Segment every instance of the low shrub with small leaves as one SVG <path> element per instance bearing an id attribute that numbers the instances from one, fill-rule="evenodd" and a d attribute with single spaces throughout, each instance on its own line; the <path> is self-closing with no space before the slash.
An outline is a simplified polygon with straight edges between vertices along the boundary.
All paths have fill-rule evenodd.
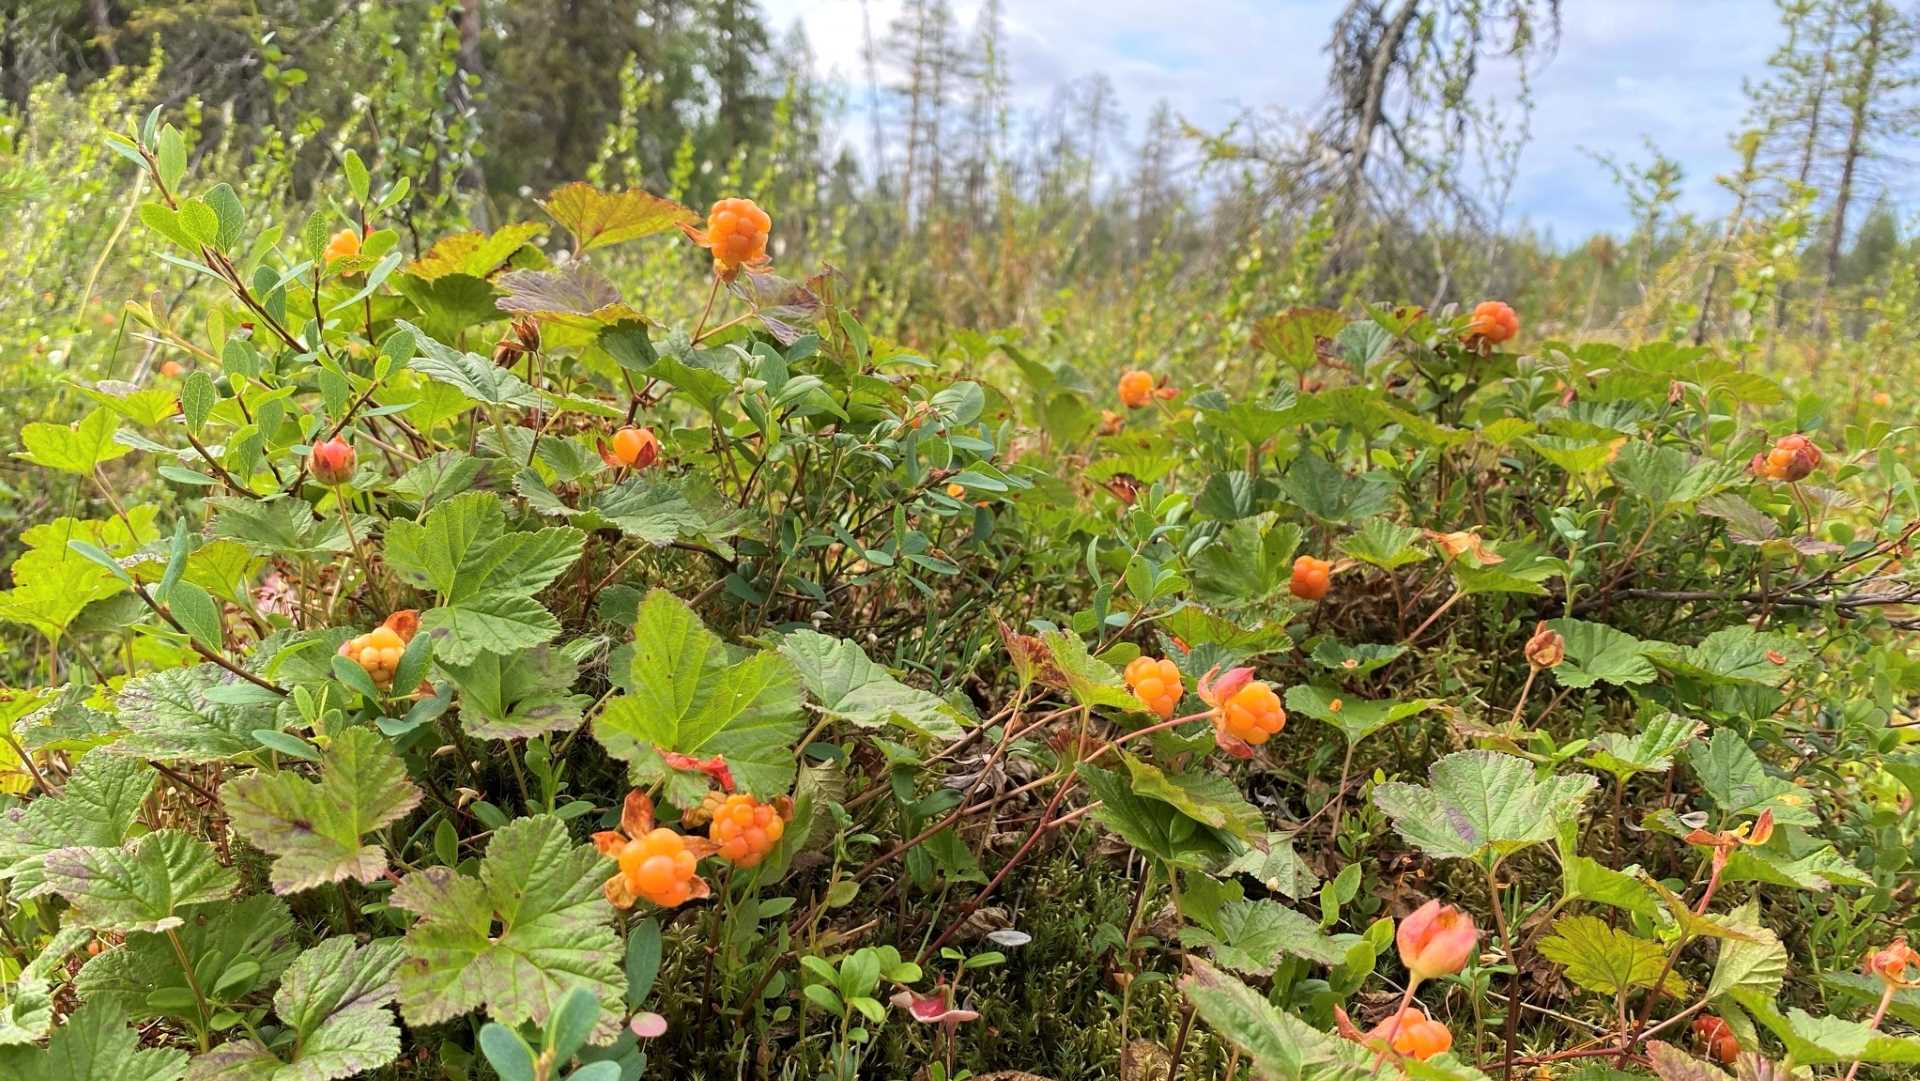
<path id="1" fill-rule="evenodd" d="M 348 151 L 327 211 L 289 222 L 190 169 L 181 134 L 155 115 L 110 144 L 150 185 L 136 216 L 191 300 L 139 316 L 164 359 L 133 381 L 79 385 L 80 414 L 24 426 L 19 458 L 77 494 L 70 513 L 23 529 L 0 612 L 45 680 L 4 693 L 0 1081 L 325 1081 L 352 1076 L 627 1081 L 639 1078 L 1077 1076 L 1333 1079 L 1898 1077 L 1920 1063 L 1920 958 L 1914 949 L 1916 618 L 1914 432 L 1875 418 L 1836 426 L 1826 403 L 1702 347 L 1529 341 L 1513 307 L 1294 309 L 1262 322 L 1221 381 L 1071 360 L 1010 332 L 918 349 L 868 332 L 827 269 L 774 266 L 780 209 L 729 197 L 702 214 L 650 193 L 568 184 L 539 200 L 544 218 L 420 239 L 388 218 L 409 196 Z M 616 253 L 678 248 L 703 260 L 690 323 L 620 283 Z"/>

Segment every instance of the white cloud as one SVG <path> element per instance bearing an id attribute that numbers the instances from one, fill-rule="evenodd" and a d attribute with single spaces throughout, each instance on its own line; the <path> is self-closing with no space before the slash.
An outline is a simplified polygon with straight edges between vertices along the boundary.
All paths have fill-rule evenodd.
<path id="1" fill-rule="evenodd" d="M 1735 163 L 1728 142 L 1746 112 L 1742 81 L 1759 76 L 1780 35 L 1772 5 L 1760 0 L 1578 0 L 1566 4 L 1558 50 L 1531 82 L 1536 108 L 1511 214 L 1552 229 L 1563 242 L 1600 228 L 1620 229 L 1628 217 L 1623 198 L 1591 153 L 1644 161 L 1643 136 L 1687 167 L 1682 209 L 1717 216 L 1726 202 L 1713 177 Z M 1063 84 L 1096 71 L 1110 75 L 1134 133 L 1161 98 L 1201 126 L 1222 126 L 1245 106 L 1279 106 L 1296 115 L 1312 114 L 1323 102 L 1327 29 L 1344 0 L 1006 0 L 1006 22 L 1015 107 L 1038 109 Z M 762 0 L 775 25 L 803 22 L 825 75 L 843 81 L 857 115 L 846 118 L 851 143 L 864 148 L 866 84 L 861 0 Z M 1520 87 L 1513 65 L 1496 62 L 1486 67 L 1482 84 L 1487 93 L 1511 95 Z M 900 10 L 900 0 L 869 0 L 868 11 L 877 41 Z M 955 0 L 958 25 L 971 35 L 980 0 Z"/>

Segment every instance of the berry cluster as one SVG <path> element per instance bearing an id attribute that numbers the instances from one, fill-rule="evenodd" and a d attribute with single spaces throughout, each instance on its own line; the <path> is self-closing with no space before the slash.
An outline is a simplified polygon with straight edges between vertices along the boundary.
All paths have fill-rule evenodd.
<path id="1" fill-rule="evenodd" d="M 1218 723 L 1228 734 L 1245 743 L 1253 745 L 1262 744 L 1285 726 L 1286 715 L 1278 696 L 1267 683 L 1253 680 L 1224 700 L 1220 707 Z"/>
<path id="2" fill-rule="evenodd" d="M 670 828 L 656 827 L 642 836 L 630 840 L 618 851 L 617 862 L 627 887 L 633 894 L 662 907 L 675 907 L 694 897 L 698 856 L 687 847 L 687 839 Z"/>
<path id="3" fill-rule="evenodd" d="M 717 201 L 710 210 L 705 231 L 682 225 L 683 230 L 695 243 L 710 250 L 714 259 L 716 272 L 723 280 L 732 281 L 742 268 L 757 268 L 768 263 L 767 245 L 771 224 L 770 216 L 750 199 L 730 198 Z"/>
<path id="4" fill-rule="evenodd" d="M 1310 601 L 1319 601 L 1327 595 L 1330 587 L 1331 562 L 1304 554 L 1294 561 L 1289 589 L 1295 597 Z"/>
<path id="5" fill-rule="evenodd" d="M 760 863 L 784 834 L 785 822 L 781 808 L 755 800 L 751 795 L 739 793 L 725 797 L 720 807 L 713 812 L 708 832 L 710 840 L 718 846 L 718 857 L 738 867 L 749 868 Z"/>
<path id="6" fill-rule="evenodd" d="M 1183 693 L 1182 676 L 1177 666 L 1170 660 L 1141 656 L 1128 663 L 1123 673 L 1125 681 L 1132 692 L 1147 709 L 1164 720 L 1170 719 Z"/>
<path id="7" fill-rule="evenodd" d="M 1519 327 L 1518 317 L 1512 307 L 1502 301 L 1482 301 L 1474 308 L 1467 332 L 1468 339 L 1496 345 L 1510 340 L 1517 335 Z"/>
<path id="8" fill-rule="evenodd" d="M 1822 455 L 1818 448 L 1808 437 L 1796 433 L 1779 438 L 1770 450 L 1756 455 L 1750 460 L 1748 468 L 1754 476 L 1765 479 L 1794 482 L 1804 478 L 1822 463 Z"/>
<path id="9" fill-rule="evenodd" d="M 383 691 L 391 689 L 395 673 L 408 644 L 419 630 L 418 611 L 409 609 L 392 613 L 380 626 L 369 632 L 355 637 L 342 644 L 338 652 L 367 672 L 376 686 Z"/>
<path id="10" fill-rule="evenodd" d="M 1130 408 L 1141 408 L 1150 403 L 1154 394 L 1154 380 L 1151 374 L 1142 370 L 1130 370 L 1122 375 L 1118 384 L 1118 394 L 1123 404 Z"/>

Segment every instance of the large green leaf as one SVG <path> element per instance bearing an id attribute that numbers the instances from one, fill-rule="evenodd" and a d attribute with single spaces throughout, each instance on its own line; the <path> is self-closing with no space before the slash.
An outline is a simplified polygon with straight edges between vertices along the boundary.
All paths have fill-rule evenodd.
<path id="1" fill-rule="evenodd" d="M 1206 927 L 1186 927 L 1180 934 L 1182 945 L 1211 949 L 1216 962 L 1227 968 L 1254 975 L 1270 975 L 1282 955 L 1303 957 L 1324 965 L 1338 965 L 1345 959 L 1346 948 L 1320 932 L 1317 920 L 1271 900 L 1244 900 L 1225 903 Z"/>
<path id="2" fill-rule="evenodd" d="M 235 541 L 257 555 L 272 558 L 327 557 L 351 551 L 352 541 L 337 516 L 320 518 L 304 500 L 289 497 L 270 500 L 253 500 L 240 497 L 219 496 L 207 500 L 215 509 L 211 533 L 214 538 Z M 358 517 L 354 526 L 357 536 L 368 536 L 372 520 Z"/>
<path id="3" fill-rule="evenodd" d="M 1078 775 L 1101 804 L 1092 816 L 1135 848 L 1165 864 L 1207 870 L 1218 863 L 1228 855 L 1226 844 L 1212 831 L 1162 801 L 1135 794 L 1131 782 L 1120 775 L 1082 762 L 1077 768 Z"/>
<path id="4" fill-rule="evenodd" d="M 1694 742 L 1688 749 L 1689 762 L 1699 779 L 1702 788 L 1721 810 L 1735 816 L 1756 817 L 1764 811 L 1772 810 L 1776 823 L 1812 826 L 1818 823 L 1812 794 L 1793 783 L 1772 775 L 1740 734 L 1729 727 L 1715 730 L 1709 743 Z"/>
<path id="5" fill-rule="evenodd" d="M 1281 594 L 1290 584 L 1292 561 L 1302 536 L 1299 526 L 1290 522 L 1275 522 L 1265 515 L 1231 523 L 1188 560 L 1197 597 L 1209 603 L 1233 606 L 1258 603 Z"/>
<path id="6" fill-rule="evenodd" d="M 1920 1063 L 1920 1038 L 1892 1035 L 1871 1028 L 1863 1023 L 1835 1017 L 1816 1017 L 1795 1006 L 1783 1014 L 1777 1010 L 1770 994 L 1749 990 L 1735 990 L 1731 995 L 1753 1018 L 1780 1038 L 1796 1064 L 1813 1066 L 1854 1062 L 1905 1064 Z"/>
<path id="7" fill-rule="evenodd" d="M 556 526 L 535 531 L 508 532 L 499 497 L 487 492 L 471 492 L 439 503 L 421 522 L 399 521 L 388 527 L 384 557 L 405 582 L 435 594 L 436 606 L 422 615 L 421 628 L 435 639 L 435 656 L 447 664 L 471 664 L 482 652 L 511 653 L 541 645 L 559 633 L 559 622 L 532 597 L 573 565 L 581 554 L 585 536 L 577 529 Z"/>
<path id="8" fill-rule="evenodd" d="M 873 662 L 857 643 L 802 629 L 782 637 L 778 651 L 792 663 L 809 693 L 825 714 L 868 729 L 891 724 L 917 734 L 948 742 L 960 738 L 969 719 L 959 708 L 935 694 L 906 685 L 881 666 Z"/>
<path id="9" fill-rule="evenodd" d="M 442 344 L 424 330 L 400 319 L 396 326 L 412 333 L 419 355 L 411 359 L 409 366 L 434 381 L 452 387 L 470 400 L 489 406 L 527 407 L 540 405 L 543 399 L 538 391 L 507 369 L 494 365 L 490 359 L 474 353 L 452 349 Z"/>
<path id="10" fill-rule="evenodd" d="M 1319 1030 L 1268 1002 L 1265 996 L 1201 960 L 1189 959 L 1190 974 L 1181 980 L 1181 989 L 1200 1017 L 1223 1039 L 1246 1053 L 1257 1077 L 1287 1081 L 1314 1079 L 1358 1081 L 1369 1076 L 1375 1056 L 1360 1046 Z"/>
<path id="11" fill-rule="evenodd" d="M 1130 711 L 1144 711 L 1145 707 L 1127 688 L 1119 673 L 1105 661 L 1091 656 L 1083 640 L 1076 634 L 1058 631 L 1044 631 L 1040 637 L 1047 649 L 1055 671 L 1063 681 L 1066 689 L 1080 705 L 1091 707 L 1105 707 Z"/>
<path id="12" fill-rule="evenodd" d="M 108 409 L 96 407 L 71 425 L 39 422 L 26 424 L 18 433 L 25 451 L 16 456 L 36 465 L 65 472 L 83 475 L 91 473 L 99 464 L 119 458 L 130 452 L 132 448 L 115 440 L 114 434 L 118 427 L 118 417 Z"/>
<path id="13" fill-rule="evenodd" d="M 1294 848 L 1292 834 L 1270 833 L 1263 838 L 1252 838 L 1247 849 L 1219 871 L 1222 876 L 1240 874 L 1251 875 L 1268 890 L 1299 901 L 1310 894 L 1319 886 L 1319 878 Z"/>
<path id="14" fill-rule="evenodd" d="M 115 747 L 124 754 L 188 762 L 216 762 L 259 751 L 261 745 L 251 736 L 255 730 L 280 728 L 272 703 L 232 704 L 216 700 L 215 692 L 242 682 L 216 665 L 206 664 L 186 669 L 165 669 L 135 677 L 124 686 L 117 701 L 119 722 L 131 733 Z"/>
<path id="15" fill-rule="evenodd" d="M 484 1007 L 493 1019 L 507 1025 L 544 1024 L 564 996 L 575 987 L 590 990 L 603 1005 L 597 1032 L 609 1039 L 624 1013 L 625 980 L 620 961 L 619 941 L 611 929 L 612 909 L 600 890 L 610 866 L 591 845 L 574 845 L 563 820 L 545 815 L 514 820 L 494 833 L 475 878 L 439 866 L 410 873 L 392 893 L 392 904 L 420 917 L 405 937 L 406 957 L 399 971 L 399 1001 L 403 1017 L 414 1027 L 435 1024 Z"/>
<path id="16" fill-rule="evenodd" d="M 1350 746 L 1385 727 L 1423 712 L 1438 704 L 1438 700 L 1424 698 L 1404 701 L 1362 699 L 1328 687 L 1302 684 L 1288 689 L 1284 699 L 1287 709 L 1330 725 L 1340 731 Z"/>
<path id="17" fill-rule="evenodd" d="M 299 951 L 294 922 L 285 902 L 271 895 L 257 894 L 236 900 L 198 904 L 182 910 L 183 924 L 174 932 L 195 971 L 212 977 L 199 990 L 213 1009 L 230 1007 L 277 980 Z M 75 990 L 87 1002 L 105 1001 L 134 1019 L 165 1015 L 202 1023 L 194 994 L 168 934 L 133 931 L 121 944 L 89 959 L 76 978 Z M 221 977 L 247 964 L 256 967 L 252 978 L 225 982 Z"/>
<path id="18" fill-rule="evenodd" d="M 1728 487 L 1740 477 L 1740 467 L 1720 460 L 1696 458 L 1677 448 L 1640 441 L 1631 441 L 1622 447 L 1609 464 L 1609 472 L 1624 491 L 1661 510 L 1670 510 L 1687 506 Z"/>
<path id="19" fill-rule="evenodd" d="M 163 931 L 183 924 L 182 907 L 221 899 L 231 894 L 239 880 L 234 872 L 218 862 L 209 843 L 177 830 L 160 830 L 120 847 L 77 847 L 60 849 L 45 855 L 44 868 L 48 885 L 72 904 L 72 915 L 79 925 L 110 932 Z"/>
<path id="20" fill-rule="evenodd" d="M 275 1012 L 294 1034 L 290 1061 L 250 1038 L 229 1042 L 193 1060 L 188 1081 L 336 1081 L 386 1066 L 401 1054 L 400 1031 L 388 1006 L 397 992 L 396 976 L 405 953 L 399 939 L 381 939 L 359 946 L 350 935 L 325 940 L 302 954 L 287 970 L 274 999 Z"/>
<path id="21" fill-rule="evenodd" d="M 1640 772 L 1664 772 L 1671 768 L 1674 755 L 1704 728 L 1700 722 L 1673 712 L 1662 712 L 1642 720 L 1643 727 L 1636 733 L 1602 732 L 1591 741 L 1586 759 L 1587 764 L 1612 774 L 1620 782 Z"/>
<path id="22" fill-rule="evenodd" d="M 549 214 L 573 235 L 577 250 L 583 252 L 671 230 L 677 225 L 698 221 L 698 215 L 686 207 L 635 188 L 617 192 L 603 192 L 577 180 L 554 190 L 542 204 Z"/>
<path id="23" fill-rule="evenodd" d="M 31 898 L 47 891 L 42 868 L 44 857 L 54 850 L 72 847 L 116 847 L 123 844 L 157 776 L 147 762 L 98 749 L 83 756 L 58 797 L 39 797 L 13 813 L 0 816 L 0 880 L 12 881 L 11 894 L 15 899 Z"/>
<path id="24" fill-rule="evenodd" d="M 1663 989 L 1677 995 L 1685 992 L 1686 983 L 1678 974 L 1666 970 L 1666 949 L 1655 941 L 1640 938 L 1597 917 L 1584 915 L 1559 918 L 1553 925 L 1553 934 L 1539 942 L 1540 954 L 1564 967 L 1568 980 L 1588 990 L 1610 995 L 1626 990 L 1653 986 L 1665 970 Z"/>
<path id="25" fill-rule="evenodd" d="M 318 780 L 307 781 L 297 769 L 263 769 L 225 784 L 220 799 L 237 831 L 249 842 L 275 856 L 269 878 L 275 893 L 287 894 L 351 878 L 364 882 L 374 882 L 387 873 L 387 853 L 380 844 L 361 844 L 361 838 L 406 816 L 421 800 L 421 791 L 409 781 L 405 765 L 373 728 L 355 727 L 338 732 L 320 755 Z"/>
<path id="26" fill-rule="evenodd" d="M 575 662 L 559 649 L 544 646 L 511 655 L 483 653 L 467 666 L 441 662 L 441 669 L 458 689 L 461 726 L 468 734 L 481 739 L 526 739 L 549 732 L 571 731 L 579 726 L 592 699 L 571 689 L 579 671 Z"/>
<path id="27" fill-rule="evenodd" d="M 1167 804 L 1189 818 L 1241 840 L 1265 834 L 1265 816 L 1242 796 L 1238 787 L 1229 778 L 1202 770 L 1169 773 L 1133 755 L 1122 752 L 1122 758 L 1136 795 Z"/>
<path id="28" fill-rule="evenodd" d="M 1533 764 L 1522 758 L 1491 751 L 1475 750 L 1448 754 L 1429 768 L 1430 787 L 1391 781 L 1374 789 L 1374 802 L 1393 819 L 1396 832 L 1434 858 L 1466 858 L 1489 868 L 1510 853 L 1553 838 L 1559 822 L 1574 816 L 1597 780 L 1590 775 L 1535 778 Z"/>
<path id="29" fill-rule="evenodd" d="M 1743 684 L 1778 687 L 1790 677 L 1793 667 L 1806 659 L 1808 650 L 1791 636 L 1776 632 L 1759 632 L 1743 624 L 1718 630 L 1693 647 L 1666 645 L 1648 655 L 1663 668 L 1710 684 L 1729 685 Z"/>
<path id="30" fill-rule="evenodd" d="M 1566 655 L 1562 664 L 1552 670 L 1555 680 L 1569 688 L 1586 688 L 1602 682 L 1622 686 L 1650 683 L 1657 677 L 1657 671 L 1646 655 L 1650 645 L 1607 625 L 1566 618 L 1550 621 L 1548 626 L 1565 639 Z"/>
<path id="31" fill-rule="evenodd" d="M 88 1004 L 71 1014 L 55 1032 L 45 1050 L 34 1047 L 12 1047 L 0 1049 L 0 1081 L 181 1081 L 187 1065 L 187 1053 L 178 1049 L 142 1048 L 138 1034 L 128 1026 L 126 1016 L 107 1004 Z"/>
<path id="32" fill-rule="evenodd" d="M 1759 923 L 1756 901 L 1750 900 L 1728 916 L 1728 922 L 1751 936 L 1751 940 L 1727 939 L 1719 941 L 1716 963 L 1706 996 L 1715 999 L 1740 990 L 1772 997 L 1781 988 L 1789 966 L 1788 954 L 1779 937 Z"/>
<path id="33" fill-rule="evenodd" d="M 793 747 L 803 728 L 801 682 L 791 663 L 774 651 L 737 654 L 706 626 L 685 602 L 662 590 L 653 590 L 639 605 L 627 693 L 614 699 L 594 721 L 593 733 L 611 754 L 630 763 L 635 784 L 646 785 L 668 774 L 660 752 L 723 757 L 740 789 L 765 798 L 788 791 L 795 774 Z M 670 787 L 668 797 L 683 806 L 700 799 L 700 792 L 679 792 Z"/>

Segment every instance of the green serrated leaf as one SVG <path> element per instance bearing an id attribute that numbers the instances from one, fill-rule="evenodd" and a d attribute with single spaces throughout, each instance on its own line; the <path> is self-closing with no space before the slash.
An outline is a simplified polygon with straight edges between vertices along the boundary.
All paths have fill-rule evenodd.
<path id="1" fill-rule="evenodd" d="M 593 723 L 594 735 L 611 754 L 630 763 L 634 783 L 645 785 L 667 775 L 659 752 L 670 751 L 697 757 L 722 756 L 740 789 L 764 798 L 786 792 L 793 782 L 795 768 L 792 746 L 803 728 L 801 680 L 790 662 L 775 652 L 756 652 L 737 658 L 682 600 L 663 590 L 653 590 L 640 605 L 626 693 L 613 699 Z"/>
<path id="2" fill-rule="evenodd" d="M 182 907 L 227 897 L 239 883 L 235 873 L 218 862 L 209 843 L 177 830 L 159 830 L 120 847 L 75 847 L 56 850 L 45 855 L 44 868 L 48 887 L 68 900 L 78 924 L 104 931 L 163 931 L 183 924 Z"/>
<path id="3" fill-rule="evenodd" d="M 1395 831 L 1433 857 L 1469 859 L 1488 869 L 1516 850 L 1553 839 L 1558 823 L 1574 815 L 1597 782 L 1590 774 L 1536 779 L 1533 764 L 1522 758 L 1491 751 L 1475 750 L 1446 755 L 1429 769 L 1430 788 L 1396 781 L 1375 788 L 1374 802 L 1393 819 Z"/>
<path id="4" fill-rule="evenodd" d="M 603 1006 L 595 1037 L 610 1039 L 624 1014 L 619 943 L 611 928 L 612 909 L 600 887 L 610 866 L 591 845 L 575 845 L 561 819 L 544 815 L 514 820 L 495 832 L 475 877 L 458 874 L 448 867 L 431 867 L 408 875 L 392 893 L 392 904 L 420 917 L 405 937 L 406 957 L 399 970 L 399 1001 L 403 1017 L 413 1026 L 432 1025 L 484 1007 L 494 1019 L 510 1026 L 530 1022 L 543 1026 L 566 993 L 577 986 L 591 990 Z"/>
<path id="5" fill-rule="evenodd" d="M 261 770 L 227 783 L 221 790 L 222 803 L 236 828 L 250 843 L 276 856 L 269 876 L 275 893 L 286 894 L 350 878 L 372 883 L 387 872 L 387 853 L 380 844 L 362 845 L 361 838 L 405 816 L 421 799 L 421 791 L 408 780 L 406 766 L 373 729 L 355 727 L 339 732 L 322 752 L 319 778 L 310 782 L 293 770 Z"/>
<path id="6" fill-rule="evenodd" d="M 908 686 L 870 659 L 859 644 L 805 629 L 781 637 L 779 652 L 789 660 L 810 694 L 826 714 L 860 727 L 873 728 L 891 724 L 912 733 L 942 741 L 959 740 L 969 719 L 959 708 L 932 693 Z"/>

